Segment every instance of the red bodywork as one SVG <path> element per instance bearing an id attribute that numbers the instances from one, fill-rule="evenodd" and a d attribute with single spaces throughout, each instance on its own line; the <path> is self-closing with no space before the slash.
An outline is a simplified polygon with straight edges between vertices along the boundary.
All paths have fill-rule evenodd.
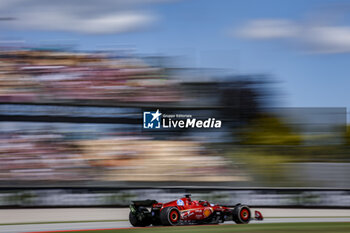
<path id="1" fill-rule="evenodd" d="M 250 220 L 263 220 L 263 216 L 259 211 L 255 211 L 255 217 L 252 216 L 250 209 L 247 205 L 237 204 L 232 208 L 209 203 L 208 201 L 203 201 L 191 200 L 189 193 L 185 197 L 166 203 L 160 203 L 155 200 L 146 200 L 132 201 L 130 206 L 129 221 L 134 227 L 143 227 L 151 225 L 156 226 L 162 225 L 165 226 L 171 226 L 191 224 L 217 224 L 232 220 L 234 222 L 238 224 L 246 224 L 250 222 Z"/>
<path id="2" fill-rule="evenodd" d="M 190 197 L 183 197 L 185 198 L 178 199 L 170 202 L 164 203 L 157 203 L 152 205 L 153 209 L 158 209 L 161 211 L 167 207 L 177 207 L 181 214 L 181 220 L 202 220 L 207 218 L 212 215 L 212 213 L 216 212 L 220 212 L 228 215 L 232 210 L 232 208 L 211 204 L 207 201 L 198 201 L 196 200 L 192 201 Z M 259 211 L 255 211 L 255 215 L 256 221 L 262 219 L 262 215 Z"/>
<path id="3" fill-rule="evenodd" d="M 206 201 L 196 201 L 198 200 L 193 201 L 192 202 L 190 198 L 185 197 L 180 199 L 163 204 L 160 210 L 161 211 L 164 207 L 174 206 L 178 208 L 181 214 L 181 219 L 184 220 L 201 220 L 206 218 L 210 216 L 214 211 L 218 211 L 222 212 L 226 211 L 230 211 L 229 208 L 220 206 L 218 205 L 213 205 Z M 160 205 L 158 204 L 160 203 L 156 204 L 154 205 Z"/>

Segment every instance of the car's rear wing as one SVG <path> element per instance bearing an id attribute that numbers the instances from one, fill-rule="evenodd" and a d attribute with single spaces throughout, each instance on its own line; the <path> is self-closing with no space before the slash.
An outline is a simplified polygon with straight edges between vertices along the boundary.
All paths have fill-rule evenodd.
<path id="1" fill-rule="evenodd" d="M 144 211 L 140 209 L 146 209 L 144 208 L 140 208 L 143 207 L 152 207 L 153 205 L 154 204 L 159 203 L 155 200 L 151 200 L 147 199 L 148 200 L 142 200 L 134 201 L 130 201 L 132 202 L 129 207 L 132 213 L 135 213 L 133 214 L 140 212 L 140 211 L 142 212 Z"/>
<path id="2" fill-rule="evenodd" d="M 152 200 L 148 199 L 146 200 L 142 200 L 132 201 L 132 204 L 136 207 L 142 206 L 146 207 L 150 207 L 154 204 L 159 203 L 155 200 Z"/>

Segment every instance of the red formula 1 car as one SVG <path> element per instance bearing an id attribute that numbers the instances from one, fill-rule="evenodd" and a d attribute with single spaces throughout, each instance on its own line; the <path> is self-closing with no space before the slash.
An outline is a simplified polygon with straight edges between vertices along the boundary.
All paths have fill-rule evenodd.
<path id="1" fill-rule="evenodd" d="M 203 201 L 191 200 L 190 195 L 185 195 L 185 197 L 166 203 L 158 203 L 157 201 L 153 200 L 133 201 L 130 207 L 129 220 L 132 225 L 136 227 L 143 227 L 151 225 L 156 226 L 162 225 L 166 226 L 192 224 L 216 224 L 231 220 L 238 224 L 247 224 L 251 220 L 263 220 L 263 216 L 259 211 L 255 211 L 255 217 L 251 217 L 251 212 L 249 207 L 245 205 L 239 204 L 232 208 L 211 204 L 207 201 Z"/>

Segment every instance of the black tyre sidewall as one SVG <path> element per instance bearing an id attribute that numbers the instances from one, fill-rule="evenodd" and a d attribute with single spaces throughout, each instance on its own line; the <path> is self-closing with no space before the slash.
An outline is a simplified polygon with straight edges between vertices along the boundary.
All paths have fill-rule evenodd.
<path id="1" fill-rule="evenodd" d="M 131 212 L 129 214 L 129 222 L 130 222 L 132 226 L 137 227 L 142 227 L 149 226 L 151 223 L 152 222 L 148 219 L 143 219 L 140 221 L 137 217 L 137 215 L 136 215 Z"/>
<path id="2" fill-rule="evenodd" d="M 248 224 L 250 220 L 251 216 L 251 212 L 249 207 L 244 205 L 240 205 L 235 207 L 232 213 L 233 221 L 238 224 Z M 243 220 L 241 217 L 241 214 L 242 210 L 247 210 L 249 214 L 249 218 L 247 220 Z"/>
<path id="3" fill-rule="evenodd" d="M 181 215 L 179 210 L 175 207 L 165 207 L 160 213 L 160 220 L 162 224 L 163 225 L 167 226 L 171 226 L 178 225 L 180 221 Z M 170 214 L 173 210 L 177 211 L 178 215 L 178 219 L 176 223 L 172 222 L 170 219 Z"/>
<path id="4" fill-rule="evenodd" d="M 141 226 L 139 220 L 138 220 L 136 215 L 134 215 L 131 211 L 129 214 L 129 221 L 132 226 L 137 227 Z"/>

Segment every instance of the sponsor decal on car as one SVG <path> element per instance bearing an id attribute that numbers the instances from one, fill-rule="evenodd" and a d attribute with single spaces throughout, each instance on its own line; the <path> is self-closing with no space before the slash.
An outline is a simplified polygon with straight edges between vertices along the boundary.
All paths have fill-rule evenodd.
<path id="1" fill-rule="evenodd" d="M 179 199 L 178 201 L 177 199 L 177 205 L 180 206 L 184 206 L 184 204 L 183 200 Z"/>
<path id="2" fill-rule="evenodd" d="M 212 208 L 205 208 L 203 212 L 203 214 L 205 217 L 209 217 L 212 213 L 213 212 Z"/>

